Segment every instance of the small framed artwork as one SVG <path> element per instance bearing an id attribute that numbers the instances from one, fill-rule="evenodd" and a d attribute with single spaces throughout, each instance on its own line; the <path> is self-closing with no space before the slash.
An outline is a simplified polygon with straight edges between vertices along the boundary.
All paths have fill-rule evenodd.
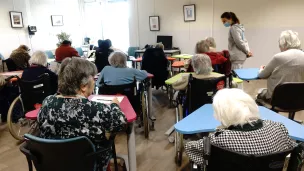
<path id="1" fill-rule="evenodd" d="M 23 25 L 23 21 L 22 12 L 10 11 L 9 14 L 10 14 L 11 26 L 13 28 L 21 28 L 25 27 Z"/>
<path id="2" fill-rule="evenodd" d="M 63 16 L 61 15 L 51 15 L 52 26 L 63 26 L 64 25 L 63 22 Z"/>
<path id="3" fill-rule="evenodd" d="M 185 5 L 183 6 L 184 20 L 186 22 L 196 21 L 196 8 L 195 4 L 190 4 L 192 5 Z"/>
<path id="4" fill-rule="evenodd" d="M 160 25 L 159 16 L 151 16 L 149 17 L 150 31 L 160 31 Z"/>

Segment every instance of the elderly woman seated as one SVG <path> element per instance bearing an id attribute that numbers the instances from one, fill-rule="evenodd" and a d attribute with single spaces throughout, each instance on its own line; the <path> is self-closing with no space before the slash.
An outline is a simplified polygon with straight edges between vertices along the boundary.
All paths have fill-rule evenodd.
<path id="1" fill-rule="evenodd" d="M 28 60 L 29 62 L 30 57 L 29 53 L 30 49 L 29 50 L 28 46 L 24 45 L 20 45 L 18 48 L 11 53 L 10 58 L 15 64 L 17 68 L 17 70 L 22 70 L 28 67 L 29 65 Z"/>
<path id="2" fill-rule="evenodd" d="M 246 93 L 239 89 L 225 89 L 218 91 L 213 100 L 214 116 L 217 120 L 221 122 L 221 126 L 216 131 L 216 132 L 209 135 L 212 144 L 216 145 L 229 150 L 245 154 L 262 155 L 280 152 L 295 147 L 297 144 L 290 139 L 288 132 L 284 125 L 281 123 L 261 119 L 259 113 L 258 107 L 253 99 Z M 203 155 L 202 151 L 203 147 L 203 140 L 202 140 L 188 142 L 185 146 L 185 150 L 191 161 L 192 161 L 199 165 L 203 165 Z"/>
<path id="3" fill-rule="evenodd" d="M 224 75 L 212 72 L 213 68 L 212 67 L 210 57 L 205 54 L 197 54 L 193 56 L 191 60 L 191 64 L 193 67 L 194 72 L 193 77 L 198 78 L 196 79 L 215 78 L 219 77 L 224 76 Z M 184 74 L 181 79 L 175 82 L 172 86 L 175 90 L 185 90 L 187 87 L 189 80 L 189 74 Z"/>
<path id="4" fill-rule="evenodd" d="M 269 103 L 273 92 L 276 86 L 282 83 L 287 82 L 304 82 L 304 53 L 301 49 L 301 43 L 297 33 L 290 30 L 282 32 L 279 41 L 279 45 L 281 52 L 275 55 L 266 67 L 261 67 L 260 73 L 259 73 L 258 77 L 264 79 L 268 79 L 267 84 L 267 89 L 260 90 L 257 99 L 259 101 Z"/>
<path id="5" fill-rule="evenodd" d="M 110 85 L 120 85 L 129 84 L 133 82 L 135 77 L 136 81 L 137 80 L 141 81 L 147 78 L 148 74 L 146 71 L 136 69 L 132 68 L 128 68 L 126 63 L 127 61 L 127 57 L 124 53 L 117 51 L 112 53 L 109 57 L 109 62 L 111 66 L 105 66 L 103 70 L 101 72 L 97 81 L 97 84 L 100 84 L 100 81 L 103 80 L 105 84 Z"/>
<path id="6" fill-rule="evenodd" d="M 97 150 L 103 147 L 101 145 L 107 141 L 105 134 L 107 132 L 116 132 L 124 129 L 126 122 L 126 118 L 120 109 L 118 100 L 114 99 L 110 105 L 87 100 L 94 90 L 94 77 L 97 73 L 97 70 L 94 64 L 86 60 L 78 58 L 67 58 L 62 62 L 59 74 L 59 91 L 60 95 L 53 95 L 46 98 L 43 103 L 40 111 L 38 115 L 38 123 L 40 131 L 40 137 L 50 139 L 65 139 L 80 136 L 86 136 L 93 142 Z M 106 166 L 111 156 L 111 151 L 108 151 L 100 156 L 99 165 L 99 169 Z"/>
<path id="7" fill-rule="evenodd" d="M 46 73 L 49 75 L 50 81 L 50 90 L 52 94 L 53 94 L 57 93 L 58 85 L 58 77 L 54 72 L 50 71 L 47 67 L 48 63 L 47 62 L 48 57 L 47 56 L 43 51 L 35 51 L 29 61 L 30 67 L 25 69 L 22 75 L 22 79 L 28 81 L 33 81 L 39 79 L 39 75 L 40 76 Z"/>
<path id="8" fill-rule="evenodd" d="M 202 40 L 198 42 L 197 43 L 195 49 L 196 54 L 205 54 L 209 56 L 211 60 L 212 66 L 223 64 L 227 62 L 229 60 L 223 56 L 219 53 L 214 52 L 212 51 L 216 49 L 210 50 L 210 43 L 206 40 Z M 191 59 L 185 62 L 185 67 L 187 70 L 187 72 L 192 72 L 193 70 L 191 63 Z"/>
<path id="9" fill-rule="evenodd" d="M 214 38 L 212 37 L 207 37 L 205 40 L 207 44 L 209 47 L 209 51 L 207 52 L 217 52 L 216 49 L 216 43 Z"/>

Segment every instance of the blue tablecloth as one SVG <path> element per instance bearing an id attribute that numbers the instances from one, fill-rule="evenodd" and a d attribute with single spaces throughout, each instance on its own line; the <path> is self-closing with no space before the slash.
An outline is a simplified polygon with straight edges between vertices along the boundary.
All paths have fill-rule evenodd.
<path id="1" fill-rule="evenodd" d="M 175 128 L 177 132 L 184 134 L 192 134 L 206 132 L 214 132 L 217 127 L 221 125 L 220 124 L 214 117 L 213 113 L 213 108 L 211 104 L 208 104 L 203 106 L 176 124 L 175 123 Z M 288 130 L 290 137 L 293 139 L 304 142 L 304 126 L 297 123 L 291 120 L 264 107 L 260 106 L 259 107 L 261 118 L 261 119 L 266 120 L 270 120 L 283 123 Z"/>
<path id="2" fill-rule="evenodd" d="M 260 68 L 246 68 L 242 69 L 238 69 L 234 70 L 234 71 L 240 79 L 245 80 L 254 80 L 258 79 L 259 69 Z"/>

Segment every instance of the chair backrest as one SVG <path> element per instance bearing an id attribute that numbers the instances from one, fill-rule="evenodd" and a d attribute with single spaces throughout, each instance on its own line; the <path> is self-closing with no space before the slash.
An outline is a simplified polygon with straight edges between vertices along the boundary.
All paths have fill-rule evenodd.
<path id="1" fill-rule="evenodd" d="M 105 66 L 109 66 L 110 65 L 108 59 L 110 55 L 113 51 L 112 49 L 106 49 L 106 50 L 98 48 L 95 53 L 95 64 L 97 68 L 98 72 L 101 72 Z"/>
<path id="2" fill-rule="evenodd" d="M 137 97 L 137 91 L 136 80 L 135 77 L 133 83 L 121 85 L 106 85 L 103 81 L 103 80 L 101 81 L 98 94 L 105 95 L 114 95 L 119 94 L 127 96 L 132 106 L 135 110 L 138 109 L 139 103 L 139 99 L 135 98 Z"/>
<path id="3" fill-rule="evenodd" d="M 276 86 L 273 93 L 271 101 L 271 105 L 274 107 L 277 107 L 284 110 L 291 112 L 296 112 L 302 110 L 304 110 L 304 82 L 287 82 Z"/>
<path id="4" fill-rule="evenodd" d="M 135 51 L 140 49 L 138 48 L 140 47 L 129 47 L 128 50 L 128 56 L 130 56 L 137 57 L 135 55 Z"/>
<path id="5" fill-rule="evenodd" d="M 55 57 L 52 51 L 48 50 L 46 51 L 45 52 L 48 57 L 48 59 L 55 59 Z"/>
<path id="6" fill-rule="evenodd" d="M 188 112 L 185 113 L 191 113 L 196 110 L 203 105 L 212 103 L 214 95 L 215 95 L 218 90 L 225 88 L 226 82 L 226 77 L 224 76 L 216 78 L 212 78 L 200 79 L 194 78 L 191 73 L 189 76 L 189 83 L 187 88 L 186 103 L 185 109 L 188 109 Z"/>
<path id="7" fill-rule="evenodd" d="M 36 104 L 42 104 L 42 102 L 47 96 L 51 95 L 50 92 L 51 92 L 50 87 L 50 79 L 48 74 L 46 73 L 44 74 L 42 74 L 39 79 L 31 81 L 27 81 L 20 79 L 18 81 L 19 87 L 20 85 L 21 95 L 21 99 L 22 99 L 25 110 L 26 111 L 32 110 L 35 109 L 34 106 Z"/>
<path id="8" fill-rule="evenodd" d="M 147 48 L 143 56 L 142 65 L 141 69 L 144 70 L 145 70 L 149 73 L 153 74 L 154 76 L 152 79 L 152 86 L 156 86 L 157 88 L 162 86 L 165 85 L 165 80 L 167 80 L 168 76 L 168 61 L 164 52 L 161 48 Z"/>
<path id="9" fill-rule="evenodd" d="M 8 71 L 17 71 L 17 67 L 13 60 L 10 58 L 7 59 L 2 61 L 3 69 L 4 72 L 4 62 L 6 64 Z"/>
<path id="10" fill-rule="evenodd" d="M 27 134 L 25 134 L 26 143 L 21 146 L 20 150 L 26 155 L 27 159 L 31 159 L 33 161 L 34 165 L 38 171 L 63 171 L 82 170 L 91 171 L 95 170 L 95 162 L 94 158 L 90 158 L 89 155 L 95 152 L 95 147 L 91 141 L 85 136 L 68 139 L 58 140 L 53 140 L 40 138 Z"/>
<path id="11" fill-rule="evenodd" d="M 81 47 L 77 47 L 76 50 L 81 57 L 82 55 L 83 57 L 84 53 Z"/>
<path id="12" fill-rule="evenodd" d="M 265 155 L 258 156 L 250 155 L 243 154 L 235 152 L 219 147 L 215 145 L 211 145 L 211 153 L 209 157 L 207 169 L 209 171 L 229 170 L 238 171 L 282 171 L 283 169 L 285 160 L 287 155 L 291 154 L 293 152 L 294 148 L 285 150 L 281 152 Z"/>

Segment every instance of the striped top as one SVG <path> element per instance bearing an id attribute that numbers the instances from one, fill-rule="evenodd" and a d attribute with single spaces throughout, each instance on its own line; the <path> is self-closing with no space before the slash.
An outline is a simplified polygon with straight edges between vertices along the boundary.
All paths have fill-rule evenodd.
<path id="1" fill-rule="evenodd" d="M 266 98 L 269 99 L 272 97 L 272 94 L 276 86 L 282 83 L 287 82 L 304 82 L 304 52 L 300 50 L 296 49 L 292 49 L 276 54 L 266 67 L 259 74 L 259 78 L 265 79 L 269 79 L 267 81 L 267 89 Z"/>

